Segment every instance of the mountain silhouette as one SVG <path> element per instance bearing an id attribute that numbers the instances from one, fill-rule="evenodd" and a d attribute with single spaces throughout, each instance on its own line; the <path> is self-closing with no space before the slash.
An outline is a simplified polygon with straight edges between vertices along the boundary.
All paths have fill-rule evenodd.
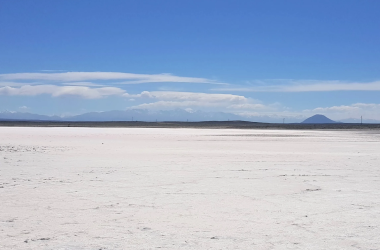
<path id="1" fill-rule="evenodd" d="M 118 110 L 99 112 L 90 112 L 82 114 L 62 117 L 63 116 L 56 116 L 42 115 L 23 112 L 18 112 L 10 111 L 0 112 L 0 120 L 21 121 L 76 121 L 80 122 L 85 121 L 143 121 L 147 122 L 160 121 L 191 121 L 195 122 L 200 121 L 217 121 L 242 120 L 255 122 L 278 123 L 282 123 L 284 117 L 276 115 L 272 116 L 261 115 L 255 116 L 249 116 L 249 117 L 231 113 L 223 112 L 193 111 L 188 111 L 183 109 L 163 110 L 159 110 L 129 109 L 127 110 Z M 286 117 L 287 123 L 297 123 L 301 122 L 301 117 Z"/>
<path id="2" fill-rule="evenodd" d="M 3 112 L 0 112 L 0 120 L 7 120 L 14 121 L 12 120 L 35 121 L 57 121 L 62 120 L 61 117 L 57 116 L 51 116 L 35 114 L 30 113 L 26 112 L 18 112 L 7 111 Z"/>
<path id="3" fill-rule="evenodd" d="M 317 114 L 313 116 L 306 119 L 302 122 L 300 123 L 311 124 L 326 124 L 337 123 L 337 122 L 330 119 L 323 115 Z"/>
<path id="4" fill-rule="evenodd" d="M 189 112 L 183 109 L 151 111 L 140 109 L 133 109 L 129 110 L 117 110 L 101 112 L 92 112 L 71 116 L 65 117 L 41 115 L 29 113 L 15 112 L 0 112 L 0 120 L 21 121 L 93 121 L 91 122 L 100 121 L 144 121 L 148 122 L 159 121 L 217 121 L 238 120 L 242 120 L 245 118 L 238 115 L 222 112 L 211 112 L 195 111 Z"/>

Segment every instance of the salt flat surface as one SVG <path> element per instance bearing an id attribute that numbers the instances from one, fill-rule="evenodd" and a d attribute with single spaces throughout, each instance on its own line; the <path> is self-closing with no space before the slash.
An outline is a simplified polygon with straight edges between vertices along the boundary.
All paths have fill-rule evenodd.
<path id="1" fill-rule="evenodd" d="M 0 127 L 0 249 L 68 249 L 72 250 L 127 249 L 357 249 L 380 249 L 380 131 L 320 131 L 195 129 L 93 128 L 10 128 Z"/>

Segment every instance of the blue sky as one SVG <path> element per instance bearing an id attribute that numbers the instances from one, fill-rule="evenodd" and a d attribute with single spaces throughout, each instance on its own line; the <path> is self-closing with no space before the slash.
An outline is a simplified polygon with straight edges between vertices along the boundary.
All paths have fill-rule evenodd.
<path id="1" fill-rule="evenodd" d="M 104 1 L 96 0 L 14 1 L 0 0 L 0 111 L 20 111 L 43 114 L 69 115 L 93 111 L 122 110 L 130 108 L 158 110 L 169 110 L 179 108 L 189 110 L 221 111 L 244 115 L 246 117 L 258 116 L 305 117 L 317 113 L 321 113 L 335 119 L 364 116 L 373 119 L 380 119 L 380 2 L 376 0 L 356 1 L 321 0 L 315 1 L 301 0 L 273 1 L 175 0 Z"/>

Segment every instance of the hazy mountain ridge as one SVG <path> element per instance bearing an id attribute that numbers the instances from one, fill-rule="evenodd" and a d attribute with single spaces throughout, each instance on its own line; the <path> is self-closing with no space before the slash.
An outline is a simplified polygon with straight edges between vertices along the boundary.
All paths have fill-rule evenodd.
<path id="1" fill-rule="evenodd" d="M 27 120 L 48 121 L 59 120 L 59 122 L 62 118 L 58 116 L 52 116 L 42 115 L 25 112 L 16 112 L 7 111 L 3 112 L 0 112 L 0 119 L 3 120 Z"/>
<path id="2" fill-rule="evenodd" d="M 180 109 L 173 110 L 169 111 L 152 111 L 137 109 L 127 110 L 123 111 L 117 110 L 102 112 L 92 112 L 70 117 L 65 118 L 62 120 L 79 121 L 188 121 L 209 121 L 213 120 L 217 121 L 228 120 L 238 120 L 243 118 L 233 114 L 221 112 L 201 112 L 203 111 L 190 112 Z"/>
<path id="3" fill-rule="evenodd" d="M 137 109 L 132 110 L 117 110 L 101 112 L 91 112 L 67 117 L 51 116 L 35 114 L 23 112 L 0 112 L 0 120 L 22 120 L 45 121 L 149 121 L 213 121 L 238 120 L 244 120 L 244 117 L 230 113 L 218 112 L 205 112 L 201 111 L 189 112 L 185 110 L 179 109 L 167 111 L 152 111 Z"/>

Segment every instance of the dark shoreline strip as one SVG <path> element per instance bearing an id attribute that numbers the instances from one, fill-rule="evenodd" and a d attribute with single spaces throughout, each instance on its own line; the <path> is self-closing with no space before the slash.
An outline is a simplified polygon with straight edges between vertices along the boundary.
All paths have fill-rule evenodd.
<path id="1" fill-rule="evenodd" d="M 196 128 L 219 129 L 224 129 L 228 128 L 237 129 L 289 129 L 306 130 L 321 129 L 336 130 L 367 129 L 380 129 L 380 124 L 355 124 L 345 123 L 323 124 L 303 124 L 299 123 L 289 124 L 264 123 L 240 121 L 215 121 L 193 122 L 156 122 L 124 121 L 88 122 L 78 122 L 44 121 L 0 121 L 0 127 L 70 127 L 119 128 Z"/>

